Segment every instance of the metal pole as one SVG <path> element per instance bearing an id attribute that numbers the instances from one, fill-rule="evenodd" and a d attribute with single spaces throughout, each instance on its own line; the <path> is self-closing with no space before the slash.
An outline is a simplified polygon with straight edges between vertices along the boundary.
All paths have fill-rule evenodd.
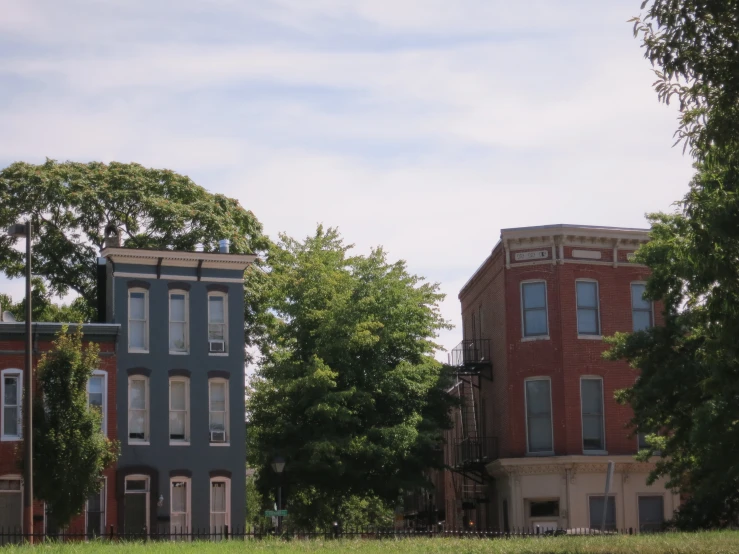
<path id="1" fill-rule="evenodd" d="M 612 480 L 615 467 L 615 463 L 609 460 L 607 470 L 603 509 L 601 525 L 600 530 L 602 534 L 605 529 L 606 517 L 607 515 L 608 497 Z"/>
<path id="2" fill-rule="evenodd" d="M 279 485 L 278 488 L 278 511 L 282 510 L 281 505 L 281 485 Z M 280 534 L 281 536 L 282 516 L 278 515 L 278 534 Z"/>
<path id="3" fill-rule="evenodd" d="M 33 447 L 32 442 L 33 422 L 32 418 L 33 406 L 33 398 L 32 387 L 33 383 L 32 354 L 33 341 L 32 336 L 32 322 L 31 277 L 32 225 L 30 217 L 26 224 L 26 311 L 25 332 L 26 336 L 25 357 L 24 404 L 25 425 L 24 434 L 25 454 L 24 477 L 24 531 L 30 544 L 33 544 Z"/>

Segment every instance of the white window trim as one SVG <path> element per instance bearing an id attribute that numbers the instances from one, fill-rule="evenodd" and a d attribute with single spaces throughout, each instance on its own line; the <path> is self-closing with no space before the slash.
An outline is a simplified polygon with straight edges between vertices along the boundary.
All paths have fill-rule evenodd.
<path id="1" fill-rule="evenodd" d="M 604 381 L 602 376 L 594 375 L 582 375 L 580 378 L 580 400 L 581 422 L 581 444 L 583 455 L 608 455 L 606 442 L 605 421 L 605 394 Z M 601 383 L 602 424 L 603 448 L 600 450 L 586 450 L 584 447 L 584 426 L 583 401 L 582 382 L 585 380 L 599 380 Z"/>
<path id="2" fill-rule="evenodd" d="M 647 492 L 643 493 L 636 493 L 636 506 L 637 524 L 637 528 L 638 532 L 641 532 L 641 524 L 639 506 L 639 499 L 642 497 L 661 497 L 663 506 L 662 514 L 663 522 L 670 520 L 669 515 L 666 512 L 667 508 L 667 504 L 665 501 L 665 494 L 655 493 L 650 493 Z"/>
<path id="3" fill-rule="evenodd" d="M 190 405 L 190 379 L 187 377 L 178 376 L 169 378 L 169 387 L 168 391 L 169 401 L 168 412 L 171 416 L 172 409 L 171 392 L 172 390 L 172 382 L 181 382 L 185 384 L 185 440 L 171 439 L 171 427 L 168 426 L 168 430 L 169 444 L 175 446 L 190 446 L 190 414 L 191 410 Z"/>
<path id="4" fill-rule="evenodd" d="M 619 524 L 618 496 L 617 493 L 610 493 L 606 496 L 614 498 L 614 509 L 616 521 L 615 524 L 616 529 L 622 528 Z M 592 522 L 590 519 L 590 499 L 596 497 L 604 497 L 604 493 L 593 493 L 591 494 L 587 494 L 587 500 L 588 522 L 589 525 L 588 528 L 593 528 Z M 600 520 L 597 524 L 599 529 L 601 521 Z"/>
<path id="5" fill-rule="evenodd" d="M 128 311 L 127 315 L 128 319 L 128 353 L 149 353 L 149 330 L 150 324 L 149 301 L 149 291 L 144 288 L 130 288 L 128 291 Z M 131 293 L 144 293 L 144 312 L 145 318 L 144 331 L 144 348 L 131 347 Z"/>
<path id="6" fill-rule="evenodd" d="M 125 494 L 145 494 L 146 498 L 145 502 L 146 508 L 146 517 L 145 521 L 146 529 L 146 534 L 148 535 L 150 531 L 150 504 L 151 484 L 149 476 L 140 474 L 134 474 L 125 476 L 123 491 L 124 497 L 124 504 L 121 508 L 124 512 L 124 519 L 125 517 Z M 133 491 L 130 493 L 127 492 L 127 482 L 130 480 L 142 480 L 146 481 L 146 492 L 138 491 Z M 125 526 L 125 518 L 124 520 L 124 528 Z"/>
<path id="7" fill-rule="evenodd" d="M 24 373 L 21 369 L 15 368 L 9 368 L 0 370 L 0 441 L 6 442 L 19 441 L 23 440 L 23 423 L 22 419 L 23 409 L 23 397 L 24 393 L 23 382 Z M 18 435 L 5 435 L 4 431 L 5 429 L 4 423 L 5 411 L 5 378 L 9 376 L 18 376 L 18 389 L 17 393 L 18 401 Z"/>
<path id="8" fill-rule="evenodd" d="M 184 334 L 185 346 L 184 350 L 169 350 L 169 353 L 173 355 L 190 355 L 190 335 L 189 331 L 190 323 L 189 312 L 190 300 L 188 291 L 181 289 L 173 289 L 169 291 L 168 300 L 168 344 L 171 332 L 171 313 L 172 295 L 184 295 Z"/>
<path id="9" fill-rule="evenodd" d="M 211 522 L 213 511 L 213 505 L 212 484 L 218 482 L 224 482 L 226 485 L 226 512 L 225 523 L 230 529 L 231 507 L 231 479 L 227 477 L 211 477 L 209 483 L 209 526 L 212 530 L 213 526 Z"/>
<path id="10" fill-rule="evenodd" d="M 549 456 L 554 455 L 553 414 L 552 389 L 551 377 L 545 376 L 541 376 L 539 377 L 532 377 L 524 379 L 524 406 L 525 410 L 524 414 L 526 437 L 525 435 L 526 451 L 527 456 Z M 551 435 L 552 439 L 552 450 L 548 451 L 534 452 L 530 451 L 528 428 L 528 408 L 527 387 L 526 383 L 530 381 L 537 381 L 540 380 L 544 380 L 549 381 L 549 388 L 550 392 L 549 396 L 550 412 Z"/>
<path id="11" fill-rule="evenodd" d="M 545 340 L 550 340 L 550 331 L 548 321 L 548 298 L 547 281 L 543 279 L 532 279 L 530 280 L 524 280 L 519 283 L 520 308 L 521 324 L 521 333 L 522 341 Z M 545 301 L 546 325 L 546 333 L 543 335 L 526 335 L 525 322 L 524 295 L 523 290 L 525 284 L 544 283 Z"/>
<path id="12" fill-rule="evenodd" d="M 633 300 L 633 285 L 644 285 L 646 289 L 647 281 L 632 281 L 629 286 L 630 290 L 630 299 L 631 297 L 630 309 L 632 317 L 632 323 L 631 332 L 633 332 L 634 313 Z M 650 300 L 650 328 L 655 326 L 654 301 Z"/>
<path id="13" fill-rule="evenodd" d="M 220 377 L 216 378 L 215 377 L 208 380 L 208 420 L 209 444 L 212 446 L 229 446 L 231 437 L 230 432 L 230 402 L 229 398 L 230 394 L 230 386 L 229 379 L 221 378 Z M 226 441 L 223 443 L 214 443 L 210 442 L 210 433 L 211 429 L 210 425 L 211 403 L 211 383 L 221 383 L 225 384 L 225 415 L 224 419 L 225 423 Z"/>
<path id="14" fill-rule="evenodd" d="M 187 533 L 192 532 L 191 520 L 192 516 L 192 506 L 191 502 L 192 494 L 192 480 L 188 477 L 171 477 L 169 485 L 170 513 L 170 522 L 171 522 L 173 499 L 174 482 L 186 482 L 186 506 L 187 510 L 186 515 L 186 528 L 183 530 L 172 529 L 172 523 L 170 523 L 170 533 L 174 534 L 182 532 Z"/>
<path id="15" fill-rule="evenodd" d="M 149 377 L 142 375 L 132 375 L 128 377 L 128 386 L 127 425 L 127 441 L 129 445 L 149 445 L 150 435 L 150 420 L 151 416 L 150 407 L 150 386 Z M 131 382 L 134 380 L 144 380 L 146 384 L 145 388 L 146 394 L 145 411 L 146 409 L 145 428 L 145 439 L 130 439 L 130 422 L 131 400 Z"/>
<path id="16" fill-rule="evenodd" d="M 104 476 L 102 480 L 103 480 L 103 487 L 101 491 L 103 498 L 103 513 L 101 525 L 102 537 L 106 532 L 107 518 L 108 512 L 107 508 L 108 500 L 108 488 L 107 477 Z M 88 502 L 86 499 L 85 504 L 85 521 L 84 534 L 87 539 L 88 519 Z"/>
<path id="17" fill-rule="evenodd" d="M 579 278 L 575 280 L 575 297 L 576 319 L 576 327 L 578 339 L 595 340 L 602 340 L 603 333 L 602 328 L 601 317 L 600 294 L 600 288 L 599 283 L 596 279 L 586 278 Z M 596 304 L 598 333 L 594 334 L 581 334 L 579 328 L 579 311 L 577 287 L 577 282 L 582 282 L 595 283 L 596 287 Z"/>
<path id="18" fill-rule="evenodd" d="M 6 474 L 4 475 L 0 475 L 0 480 L 6 480 L 19 481 L 20 485 L 20 491 L 0 491 L 0 494 L 16 494 L 20 493 L 21 497 L 21 511 L 20 515 L 21 529 L 23 528 L 24 520 L 24 509 L 23 505 L 24 491 L 24 482 L 22 476 L 19 474 Z M 45 521 L 44 523 L 44 530 L 45 528 Z"/>
<path id="19" fill-rule="evenodd" d="M 210 339 L 209 335 L 210 315 L 210 297 L 223 297 L 224 324 L 224 344 L 225 352 L 221 353 L 214 353 L 208 352 L 210 356 L 228 356 L 230 347 L 229 334 L 229 325 L 228 302 L 228 293 L 218 291 L 208 292 L 207 299 L 207 319 L 206 323 L 207 327 L 207 335 L 206 335 L 208 342 Z"/>
<path id="20" fill-rule="evenodd" d="M 108 434 L 107 418 L 108 404 L 108 373 L 104 370 L 93 370 L 92 376 L 98 376 L 103 378 L 103 386 L 102 395 L 103 399 L 102 410 L 102 432 L 107 438 Z M 89 379 L 87 384 L 88 402 L 88 408 L 90 407 L 89 398 Z"/>

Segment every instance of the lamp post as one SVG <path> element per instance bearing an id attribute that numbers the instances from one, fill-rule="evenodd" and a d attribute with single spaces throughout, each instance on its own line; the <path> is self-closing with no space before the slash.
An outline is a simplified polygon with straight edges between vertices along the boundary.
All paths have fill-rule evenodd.
<path id="1" fill-rule="evenodd" d="M 26 302 L 25 333 L 26 337 L 25 354 L 24 400 L 23 405 L 25 423 L 23 431 L 25 450 L 24 477 L 24 490 L 23 497 L 24 503 L 23 524 L 24 532 L 29 542 L 33 545 L 33 465 L 32 430 L 33 426 L 32 415 L 32 384 L 33 380 L 32 361 L 32 336 L 31 332 L 32 314 L 31 285 L 32 223 L 29 217 L 25 224 L 13 224 L 8 231 L 8 235 L 13 238 L 26 237 Z"/>
<path id="2" fill-rule="evenodd" d="M 281 494 L 281 485 L 282 475 L 286 463 L 284 458 L 280 456 L 276 456 L 273 460 L 271 465 L 273 470 L 278 476 L 279 481 L 278 488 L 277 510 L 279 511 L 282 509 Z M 278 534 L 281 534 L 282 516 L 278 514 Z"/>

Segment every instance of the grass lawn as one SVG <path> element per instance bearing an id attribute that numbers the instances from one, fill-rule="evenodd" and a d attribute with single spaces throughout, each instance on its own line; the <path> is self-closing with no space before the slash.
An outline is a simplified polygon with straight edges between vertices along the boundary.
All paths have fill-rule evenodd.
<path id="1" fill-rule="evenodd" d="M 77 553 L 114 553 L 149 554 L 177 552 L 213 554 L 241 553 L 245 554 L 258 553 L 290 554 L 297 553 L 358 553 L 362 554 L 389 553 L 404 553 L 495 554 L 500 553 L 523 554 L 565 553 L 588 554 L 627 554 L 708 553 L 712 554 L 739 553 L 739 531 L 723 531 L 688 534 L 673 533 L 664 535 L 604 537 L 560 537 L 486 540 L 472 539 L 418 538 L 410 539 L 357 540 L 322 541 L 318 540 L 284 542 L 272 539 L 257 541 L 231 541 L 224 543 L 195 542 L 189 543 L 128 543 L 110 544 L 99 542 L 68 544 L 44 544 L 33 547 L 23 546 L 8 546 L 0 549 L 0 554 L 37 552 L 66 554 Z"/>

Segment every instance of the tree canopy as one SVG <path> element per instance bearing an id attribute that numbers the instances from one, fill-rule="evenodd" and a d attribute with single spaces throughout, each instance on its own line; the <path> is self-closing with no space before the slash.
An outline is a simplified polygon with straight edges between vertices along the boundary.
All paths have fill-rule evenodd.
<path id="1" fill-rule="evenodd" d="M 440 458 L 433 455 L 441 444 L 443 429 L 448 428 L 451 399 L 446 393 L 451 378 L 433 358 L 435 332 L 448 325 L 440 315 L 438 286 L 408 273 L 404 261 L 390 263 L 382 248 L 373 249 L 368 256 L 352 255 L 337 230 L 319 227 L 314 235 L 301 242 L 283 236 L 269 255 L 270 277 L 269 312 L 275 318 L 263 347 L 260 367 L 251 382 L 247 403 L 249 464 L 258 469 L 258 486 L 266 497 L 272 497 L 279 481 L 269 464 L 277 454 L 288 460 L 284 476 L 292 522 L 301 525 L 324 525 L 354 511 L 352 505 L 366 505 L 379 514 L 386 514 L 387 505 L 393 505 L 401 491 L 427 485 L 423 471 Z"/>
<path id="2" fill-rule="evenodd" d="M 619 393 L 619 399 L 635 408 L 634 426 L 649 435 L 651 448 L 640 455 L 645 459 L 654 451 L 661 452 L 651 478 L 668 476 L 668 486 L 685 492 L 687 501 L 679 510 L 676 522 L 686 528 L 722 526 L 734 523 L 739 515 L 739 360 L 736 338 L 739 332 L 739 23 L 739 0 L 648 0 L 641 5 L 647 11 L 634 21 L 635 34 L 642 37 L 646 56 L 656 67 L 656 89 L 661 101 L 680 100 L 680 123 L 676 135 L 694 157 L 696 171 L 689 190 L 674 214 L 651 214 L 651 241 L 637 252 L 637 259 L 653 270 L 646 289 L 649 297 L 664 301 L 665 325 L 648 331 L 615 337 L 609 358 L 628 360 L 641 374 L 634 387 Z"/>

